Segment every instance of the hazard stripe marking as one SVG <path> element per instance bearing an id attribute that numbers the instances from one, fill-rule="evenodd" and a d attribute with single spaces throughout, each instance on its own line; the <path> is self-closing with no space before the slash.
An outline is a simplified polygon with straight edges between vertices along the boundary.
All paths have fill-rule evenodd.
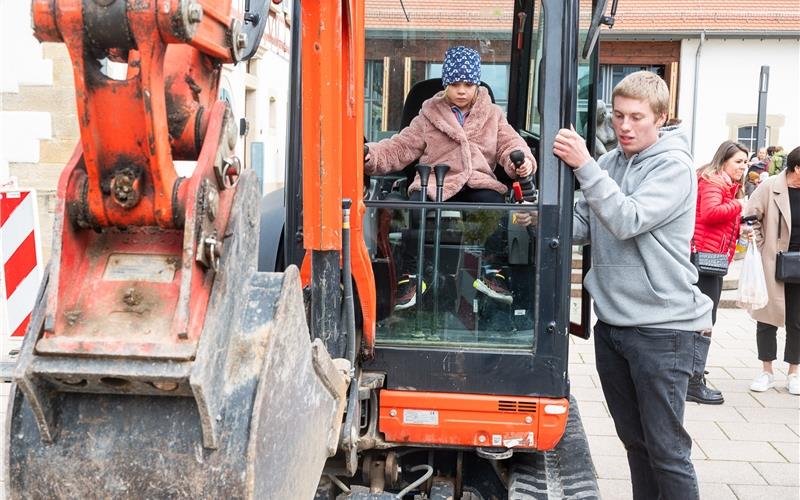
<path id="1" fill-rule="evenodd" d="M 33 204 L 34 200 L 33 197 L 25 196 L 19 204 L 12 211 L 6 212 L 5 204 L 11 201 L 17 201 L 17 199 L 6 199 L 0 200 L 0 206 L 4 207 L 2 210 L 5 218 L 0 227 L 0 241 L 2 244 L 0 257 L 5 261 L 10 255 L 14 253 L 19 246 L 28 236 L 30 231 L 34 230 L 35 222 L 34 215 L 36 208 Z M 8 193 L 3 193 L 4 197 Z"/>
<path id="2" fill-rule="evenodd" d="M 10 216 L 21 203 L 28 198 L 29 192 L 21 191 L 19 197 L 13 197 L 9 196 L 9 192 L 0 193 L 1 198 L 0 201 L 0 226 L 4 226 L 7 220 Z"/>
<path id="3" fill-rule="evenodd" d="M 10 332 L 14 332 L 25 319 L 30 314 L 34 307 L 41 282 L 41 273 L 38 265 L 19 285 L 12 295 L 7 300 L 8 324 Z"/>
<path id="4" fill-rule="evenodd" d="M 35 236 L 32 230 L 26 238 L 4 264 L 6 283 L 6 297 L 10 297 L 17 287 L 23 280 L 27 276 L 36 268 L 36 259 Z"/>
<path id="5" fill-rule="evenodd" d="M 11 337 L 24 337 L 24 335 L 31 318 L 31 313 L 29 313 L 14 331 L 11 335 Z"/>

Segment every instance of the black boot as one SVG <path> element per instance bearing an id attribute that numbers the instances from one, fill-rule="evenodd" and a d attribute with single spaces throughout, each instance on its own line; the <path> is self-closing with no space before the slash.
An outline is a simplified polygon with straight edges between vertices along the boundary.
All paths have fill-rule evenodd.
<path id="1" fill-rule="evenodd" d="M 724 403 L 724 399 L 722 394 L 720 391 L 710 388 L 706 385 L 705 376 L 693 376 L 689 381 L 686 401 L 702 404 L 718 405 Z"/>

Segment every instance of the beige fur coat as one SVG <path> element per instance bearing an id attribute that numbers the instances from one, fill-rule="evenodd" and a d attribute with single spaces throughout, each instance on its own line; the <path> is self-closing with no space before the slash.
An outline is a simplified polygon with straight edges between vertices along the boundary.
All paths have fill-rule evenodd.
<path id="1" fill-rule="evenodd" d="M 501 108 L 492 103 L 487 90 L 479 86 L 477 99 L 462 127 L 457 120 L 442 92 L 424 102 L 418 116 L 400 133 L 376 143 L 369 143 L 370 161 L 364 165 L 366 173 L 372 175 L 381 175 L 401 170 L 415 160 L 431 166 L 442 163 L 451 166 L 444 180 L 443 199 L 447 200 L 466 187 L 474 189 L 490 189 L 502 194 L 507 193 L 508 187 L 498 181 L 493 171 L 495 166 L 500 164 L 512 179 L 516 178 L 515 169 L 508 155 L 515 150 L 523 151 L 528 159 L 534 162 L 530 149 L 524 141 L 508 123 Z M 432 172 L 428 184 L 428 198 L 435 199 L 435 179 Z M 421 190 L 418 174 L 409 188 L 409 192 Z"/>

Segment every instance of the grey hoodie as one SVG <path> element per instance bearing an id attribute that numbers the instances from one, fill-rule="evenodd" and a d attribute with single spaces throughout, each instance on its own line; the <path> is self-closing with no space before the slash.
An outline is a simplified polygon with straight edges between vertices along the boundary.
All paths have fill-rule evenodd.
<path id="1" fill-rule="evenodd" d="M 679 127 L 662 129 L 657 143 L 627 159 L 619 147 L 603 155 L 598 162 L 591 160 L 575 171 L 585 198 L 576 204 L 573 220 L 573 239 L 576 244 L 592 243 L 592 266 L 583 284 L 594 299 L 597 318 L 609 324 L 622 327 L 636 326 L 695 331 L 711 328 L 712 301 L 694 286 L 699 276 L 690 261 L 690 243 L 694 230 L 697 183 L 685 132 Z"/>

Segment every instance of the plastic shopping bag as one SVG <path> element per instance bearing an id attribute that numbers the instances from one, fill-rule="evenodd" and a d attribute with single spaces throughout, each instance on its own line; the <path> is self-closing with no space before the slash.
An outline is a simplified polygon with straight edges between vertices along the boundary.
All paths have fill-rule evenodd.
<path id="1" fill-rule="evenodd" d="M 760 309 L 766 306 L 769 300 L 761 256 L 757 247 L 754 243 L 749 245 L 744 259 L 739 281 L 737 292 L 736 302 L 740 307 L 751 310 Z"/>

